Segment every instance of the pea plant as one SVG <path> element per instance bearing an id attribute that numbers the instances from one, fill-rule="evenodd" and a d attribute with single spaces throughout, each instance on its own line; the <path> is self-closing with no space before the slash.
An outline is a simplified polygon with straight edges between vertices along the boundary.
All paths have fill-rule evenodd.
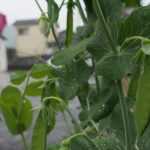
<path id="1" fill-rule="evenodd" d="M 48 10 L 43 10 L 37 0 L 34 0 L 41 12 L 41 16 L 39 22 L 41 31 L 47 38 L 50 32 L 53 34 L 57 45 L 57 49 L 52 57 L 47 62 L 39 57 L 38 63 L 34 65 L 28 73 L 21 71 L 17 71 L 11 75 L 11 85 L 7 86 L 1 91 L 0 104 L 0 109 L 4 120 L 11 134 L 16 135 L 21 135 L 25 150 L 31 149 L 32 150 L 97 150 L 150 150 L 150 55 L 150 5 L 142 7 L 139 0 L 83 0 L 81 4 L 81 0 L 62 0 L 61 5 L 58 5 L 55 0 L 46 0 Z M 63 114 L 70 136 L 56 145 L 48 146 L 47 141 L 47 137 L 55 127 L 58 111 Z M 67 19 L 65 46 L 62 46 L 58 37 L 55 31 L 55 24 L 58 20 L 61 8 L 66 6 L 67 12 Z M 77 8 L 83 21 L 83 26 L 77 28 L 76 33 L 78 36 L 78 42 L 73 45 L 73 35 L 74 21 L 73 17 L 75 8 Z M 37 113 L 37 117 L 32 132 L 32 139 L 31 143 L 27 143 L 24 133 L 31 125 L 33 112 Z M 78 118 L 73 113 L 69 108 L 69 103 L 76 97 L 80 105 Z M 30 97 L 37 97 L 41 97 L 41 102 L 37 107 L 33 108 L 31 104 Z M 133 7 L 133 12 L 129 15 L 124 14 L 125 10 L 130 7 Z"/>

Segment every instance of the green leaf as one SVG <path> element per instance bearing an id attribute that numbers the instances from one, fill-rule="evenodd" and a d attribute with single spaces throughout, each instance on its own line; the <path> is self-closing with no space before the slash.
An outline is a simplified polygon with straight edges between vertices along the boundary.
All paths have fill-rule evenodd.
<path id="1" fill-rule="evenodd" d="M 60 79 L 59 82 L 58 92 L 61 98 L 65 100 L 71 100 L 76 96 L 78 88 L 77 85 L 73 84 L 74 83 L 69 83 L 65 81 Z"/>
<path id="2" fill-rule="evenodd" d="M 26 89 L 25 94 L 29 96 L 40 96 L 42 92 L 43 87 L 43 83 L 45 82 L 38 80 L 40 81 L 33 82 L 29 84 L 28 84 Z"/>
<path id="3" fill-rule="evenodd" d="M 15 104 L 18 103 L 22 97 L 21 95 L 21 91 L 17 88 L 13 86 L 8 86 L 4 88 L 1 93 L 1 101 L 3 101 L 5 103 L 13 105 L 17 105 Z"/>
<path id="4" fill-rule="evenodd" d="M 147 38 L 149 38 L 150 36 L 149 27 L 150 29 L 150 16 L 149 18 L 150 10 L 150 5 L 147 6 L 138 8 L 139 9 L 134 10 L 132 14 L 128 17 L 122 25 L 120 33 L 120 37 L 119 40 L 121 44 L 122 44 L 125 39 L 130 37 L 137 36 L 141 36 Z"/>
<path id="5" fill-rule="evenodd" d="M 122 4 L 120 0 L 99 0 L 103 14 L 109 30 L 111 34 L 113 41 L 117 47 L 118 45 L 118 35 L 120 28 L 122 20 L 122 15 L 121 17 L 122 11 Z M 112 49 L 109 43 L 109 41 L 107 37 L 106 36 L 105 29 L 104 31 L 103 27 L 100 22 L 97 25 L 97 26 L 94 37 L 93 38 L 89 44 L 87 46 L 88 51 L 91 53 L 94 59 L 98 60 L 107 53 L 112 51 Z"/>
<path id="6" fill-rule="evenodd" d="M 52 24 L 57 22 L 59 15 L 59 8 L 57 4 L 54 0 L 47 0 L 48 4 L 48 15 L 50 19 Z"/>
<path id="7" fill-rule="evenodd" d="M 35 123 L 35 125 L 33 129 L 32 137 L 31 150 L 44 150 L 46 149 L 45 145 L 46 147 L 45 143 L 47 135 L 47 124 L 44 120 L 42 116 L 41 112 L 40 112 Z"/>
<path id="8" fill-rule="evenodd" d="M 16 115 L 16 111 L 14 114 L 12 107 L 8 104 L 6 104 L 2 102 L 1 104 L 0 102 L 0 108 L 4 118 L 5 122 L 7 126 L 7 127 L 11 133 L 11 134 L 15 135 L 19 134 L 18 124 L 18 120 Z"/>
<path id="9" fill-rule="evenodd" d="M 30 74 L 31 77 L 37 79 L 43 78 L 44 77 L 48 75 L 49 75 L 50 71 L 50 67 L 46 64 L 36 64 L 38 65 L 34 65 Z"/>
<path id="10" fill-rule="evenodd" d="M 13 73 L 10 78 L 11 82 L 12 83 L 18 85 L 22 83 L 25 79 L 27 75 L 24 71 L 17 71 Z"/>
<path id="11" fill-rule="evenodd" d="M 1 97 L 0 107 L 3 115 L 7 126 L 10 132 L 15 135 L 19 134 L 26 130 L 30 125 L 32 121 L 32 107 L 31 103 L 27 100 L 24 100 L 22 105 L 22 109 L 20 113 L 21 101 L 23 100 L 21 94 L 20 90 L 15 87 L 11 86 L 9 86 L 2 90 Z"/>
<path id="12" fill-rule="evenodd" d="M 23 106 L 20 119 L 19 122 L 19 126 L 21 127 L 21 131 L 24 131 L 31 125 L 32 121 L 32 105 L 30 101 L 28 100 L 24 100 L 23 102 Z"/>
<path id="13" fill-rule="evenodd" d="M 111 79 L 122 79 L 123 76 L 131 72 L 133 68 L 133 64 L 131 60 L 131 55 L 129 54 L 117 54 L 119 55 L 114 54 L 110 54 L 105 56 L 101 59 L 100 59 L 96 65 L 95 69 L 95 73 L 98 75 L 99 75 L 110 78 Z"/>
<path id="14" fill-rule="evenodd" d="M 57 51 L 54 55 L 52 59 L 52 63 L 55 65 L 63 65 L 68 63 L 72 61 L 76 55 L 77 55 L 85 51 L 86 50 L 86 46 L 87 44 L 90 40 L 90 38 L 85 40 L 84 40 L 78 43 L 74 46 L 72 46 L 68 48 L 62 49 L 64 50 Z"/>

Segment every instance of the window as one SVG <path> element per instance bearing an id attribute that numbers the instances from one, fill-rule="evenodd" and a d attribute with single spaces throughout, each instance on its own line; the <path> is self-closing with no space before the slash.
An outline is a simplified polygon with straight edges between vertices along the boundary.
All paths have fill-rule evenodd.
<path id="1" fill-rule="evenodd" d="M 28 33 L 28 28 L 21 28 L 18 30 L 19 34 L 20 35 L 27 35 Z"/>
<path id="2" fill-rule="evenodd" d="M 46 44 L 47 48 L 56 48 L 56 43 L 54 42 L 47 42 Z"/>

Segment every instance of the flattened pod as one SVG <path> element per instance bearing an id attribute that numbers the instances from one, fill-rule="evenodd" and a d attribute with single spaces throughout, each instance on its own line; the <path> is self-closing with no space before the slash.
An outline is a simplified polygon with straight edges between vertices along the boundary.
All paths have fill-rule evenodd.
<path id="1" fill-rule="evenodd" d="M 150 56 L 145 56 L 144 61 L 144 62 L 139 79 L 138 83 L 138 87 L 136 99 L 135 112 L 135 119 L 137 130 L 137 140 L 143 135 L 147 127 L 150 122 Z"/>

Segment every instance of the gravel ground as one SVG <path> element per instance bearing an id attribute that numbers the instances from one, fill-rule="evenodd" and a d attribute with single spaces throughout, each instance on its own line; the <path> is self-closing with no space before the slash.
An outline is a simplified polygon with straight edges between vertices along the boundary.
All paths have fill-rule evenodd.
<path id="1" fill-rule="evenodd" d="M 9 132 L 4 122 L 0 122 L 0 150 L 23 150 L 23 147 L 22 142 L 20 136 L 12 136 Z M 55 144 L 68 136 L 69 134 L 68 130 L 65 125 L 63 118 L 61 114 L 58 114 L 57 117 L 56 125 L 54 130 L 49 134 L 48 139 L 48 145 L 50 146 Z M 9 83 L 9 79 L 10 73 L 8 72 L 2 72 L 4 73 L 0 73 L 0 90 L 4 87 L 8 85 Z M 71 102 L 70 106 L 69 106 L 71 110 L 74 114 L 76 117 L 78 114 L 76 108 L 80 105 L 77 102 L 77 100 L 75 100 Z M 28 140 L 28 144 L 30 144 L 32 132 L 32 129 L 33 125 L 32 125 L 25 134 L 25 135 Z M 37 106 L 39 104 L 39 100 L 35 99 L 32 99 L 32 102 L 33 106 Z M 35 120 L 36 116 L 36 112 L 34 115 L 34 119 L 32 120 Z"/>

